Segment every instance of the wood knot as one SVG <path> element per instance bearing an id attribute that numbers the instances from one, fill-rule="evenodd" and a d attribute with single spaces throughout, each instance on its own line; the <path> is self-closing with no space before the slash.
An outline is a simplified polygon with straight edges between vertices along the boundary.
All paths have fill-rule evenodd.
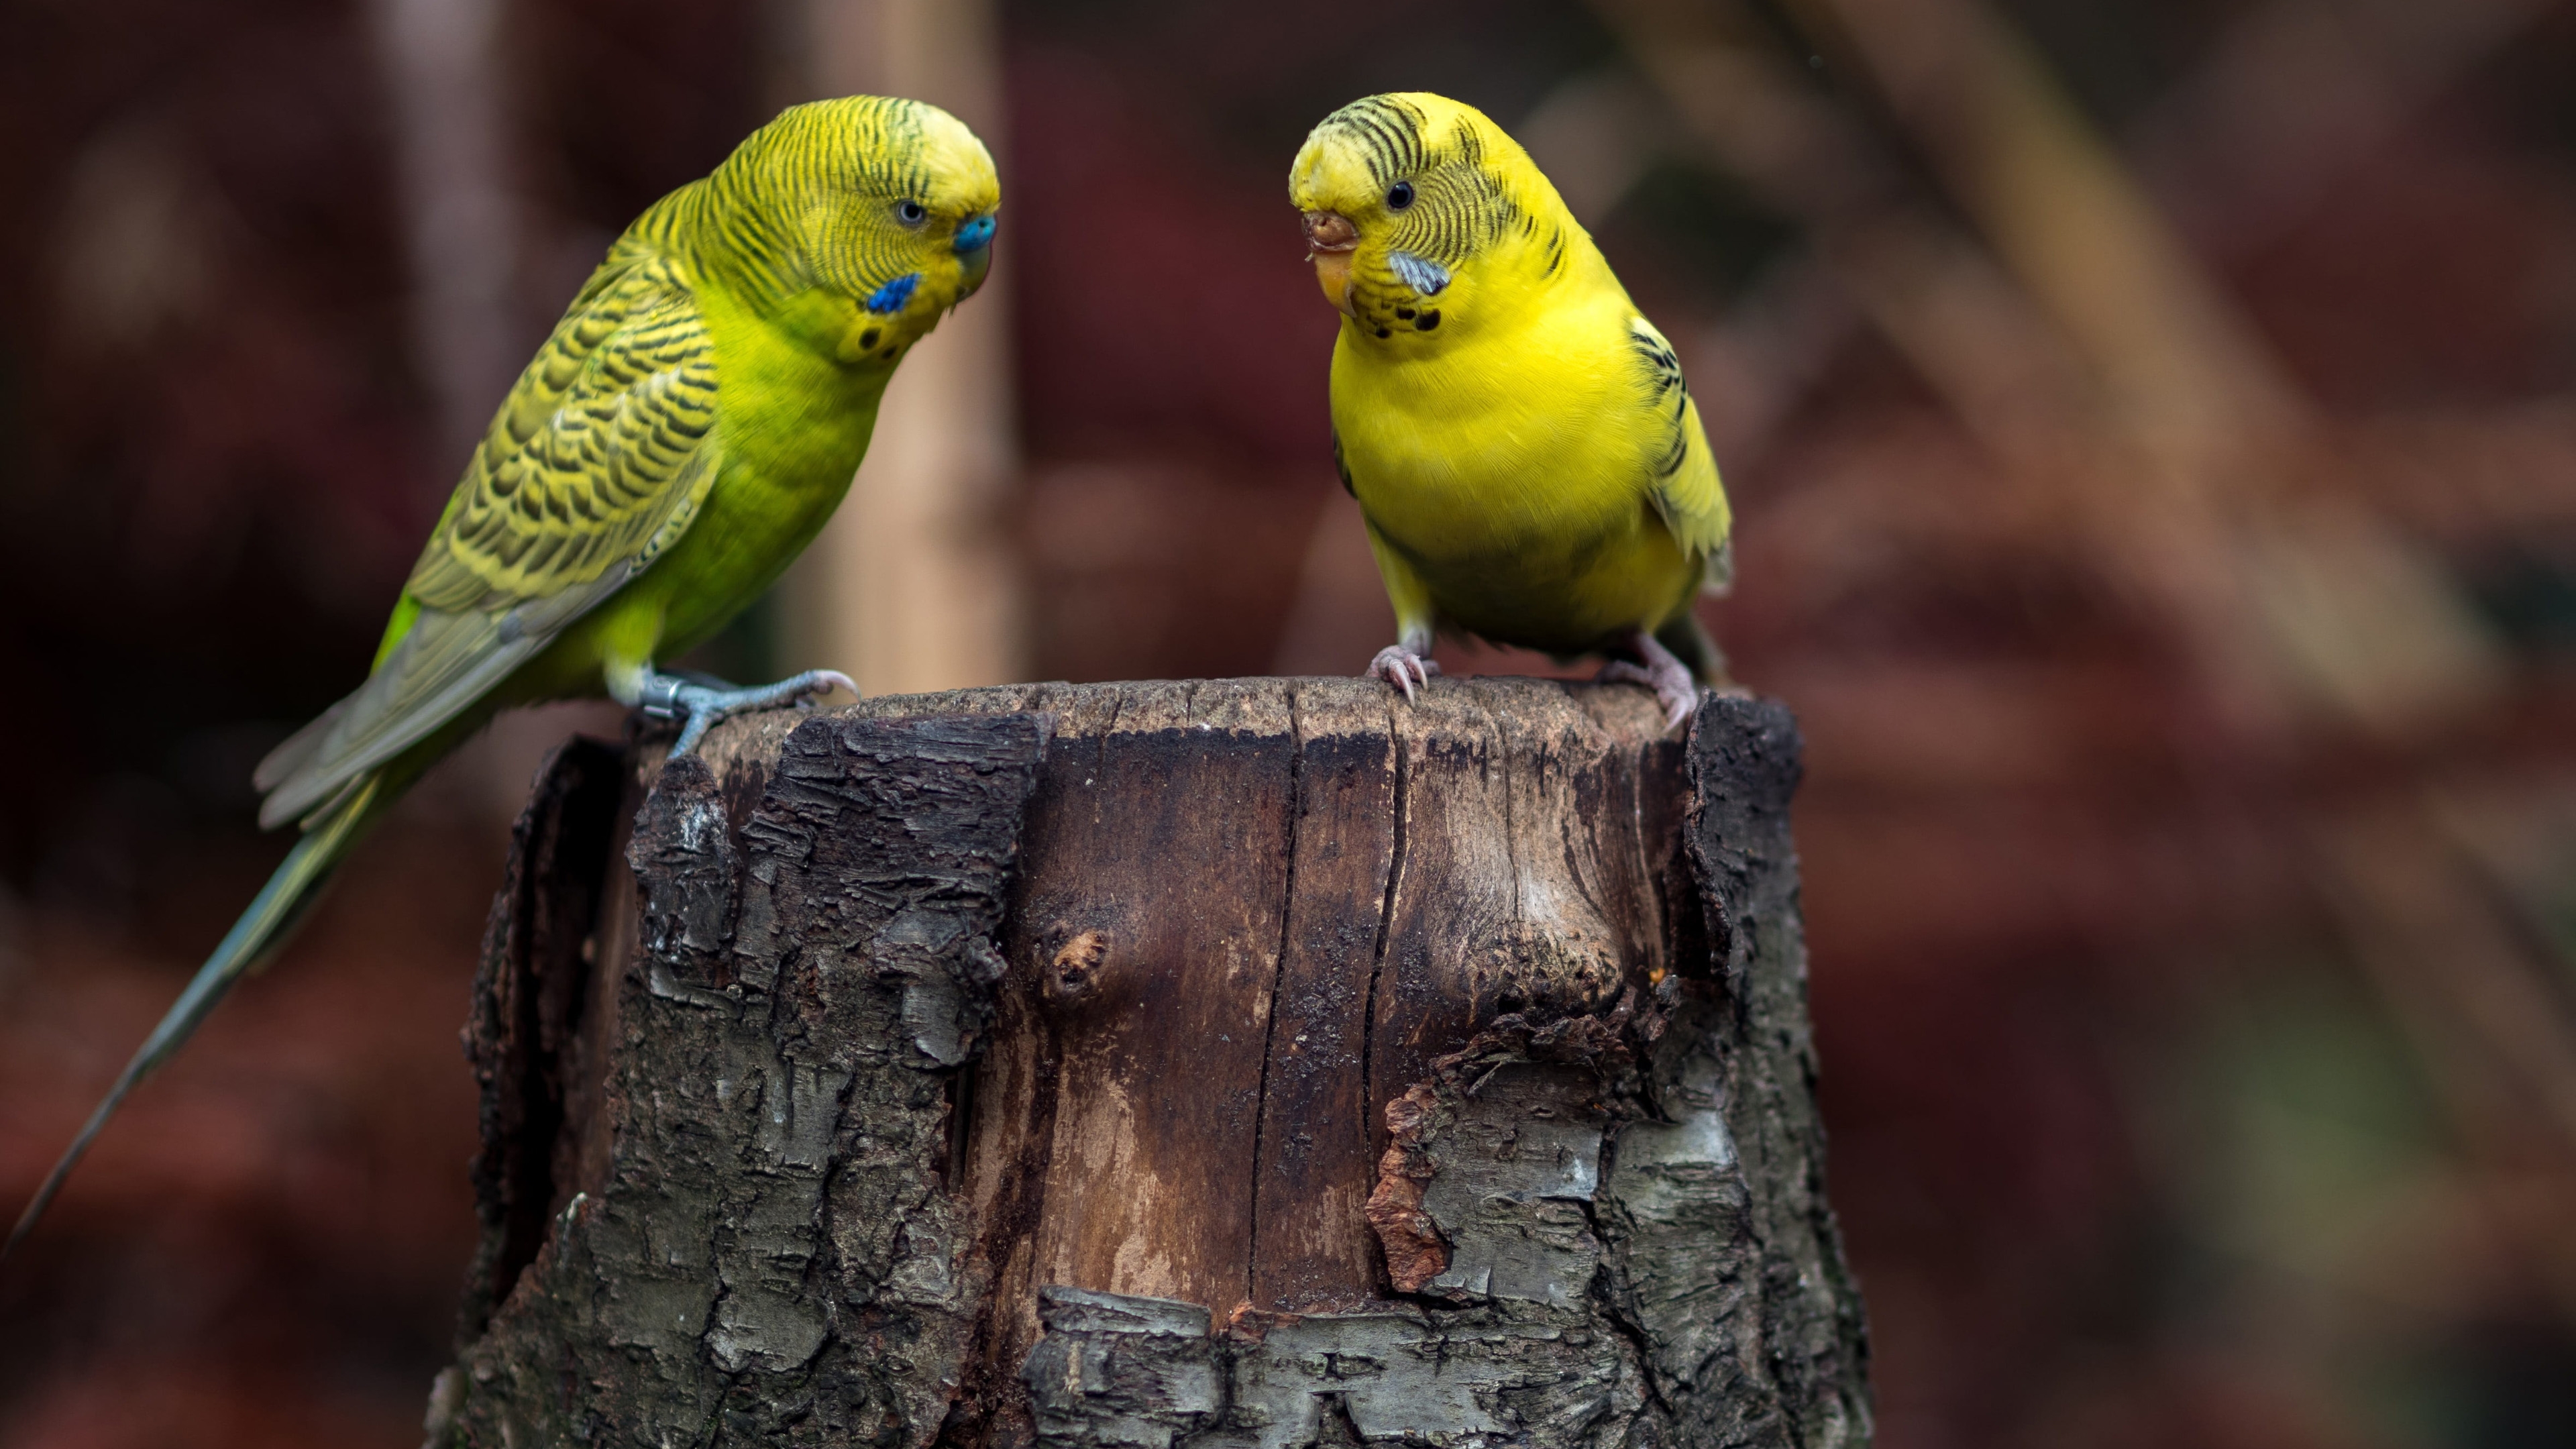
<path id="1" fill-rule="evenodd" d="M 1447 1269 L 1451 1256 L 1449 1246 L 1424 1204 L 1427 1186 L 1435 1171 L 1426 1143 L 1442 1126 L 1438 1097 L 1428 1085 L 1417 1084 L 1387 1103 L 1384 1113 L 1391 1140 L 1380 1161 L 1378 1178 L 1363 1213 L 1379 1238 L 1391 1282 L 1399 1293 L 1416 1293 Z"/>
<path id="2" fill-rule="evenodd" d="M 1096 928 L 1076 934 L 1057 950 L 1048 967 L 1047 988 L 1050 997 L 1060 1000 L 1078 999 L 1096 987 L 1099 973 L 1106 960 L 1109 943 L 1107 933 Z"/>

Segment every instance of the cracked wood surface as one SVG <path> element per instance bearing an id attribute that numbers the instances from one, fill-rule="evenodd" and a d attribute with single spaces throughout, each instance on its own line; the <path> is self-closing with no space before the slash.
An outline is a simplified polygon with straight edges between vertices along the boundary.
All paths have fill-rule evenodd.
<path id="1" fill-rule="evenodd" d="M 1412 708 L 1370 681 L 1304 679 L 1027 687 L 884 699 L 818 715 L 772 714 L 721 726 L 695 761 L 576 742 L 541 774 L 493 918 L 468 1046 L 485 1089 L 484 1242 L 465 1300 L 458 1359 L 432 1397 L 432 1443 L 1296 1446 L 1339 1443 L 1861 1445 L 1869 1436 L 1861 1314 L 1825 1200 L 1786 805 L 1797 775 L 1795 732 L 1777 705 L 1709 699 L 1685 740 L 1666 737 L 1644 692 L 1521 680 L 1440 681 Z"/>

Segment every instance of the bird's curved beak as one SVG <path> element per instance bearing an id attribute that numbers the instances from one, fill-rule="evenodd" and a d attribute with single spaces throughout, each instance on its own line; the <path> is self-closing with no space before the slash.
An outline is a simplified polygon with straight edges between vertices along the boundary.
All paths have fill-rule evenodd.
<path id="1" fill-rule="evenodd" d="M 1314 262 L 1317 280 L 1329 302 L 1347 316 L 1352 314 L 1348 291 L 1351 255 L 1358 241 L 1355 225 L 1345 216 L 1331 211 L 1308 211 L 1303 213 L 1303 225 L 1309 248 L 1309 260 Z"/>

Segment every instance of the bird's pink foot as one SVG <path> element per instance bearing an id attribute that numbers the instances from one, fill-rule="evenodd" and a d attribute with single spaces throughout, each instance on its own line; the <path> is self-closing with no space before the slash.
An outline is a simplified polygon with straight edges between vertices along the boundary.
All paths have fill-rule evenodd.
<path id="1" fill-rule="evenodd" d="M 1400 688 L 1410 704 L 1414 701 L 1417 684 L 1427 686 L 1428 680 L 1441 672 L 1438 663 L 1402 643 L 1388 646 L 1376 653 L 1365 676 L 1380 678 Z"/>
<path id="2" fill-rule="evenodd" d="M 1681 726 L 1697 706 L 1698 686 L 1688 667 L 1650 635 L 1640 632 L 1629 641 L 1639 654 L 1642 661 L 1614 660 L 1606 664 L 1597 676 L 1598 681 L 1641 684 L 1653 690 L 1666 712 L 1668 728 Z"/>

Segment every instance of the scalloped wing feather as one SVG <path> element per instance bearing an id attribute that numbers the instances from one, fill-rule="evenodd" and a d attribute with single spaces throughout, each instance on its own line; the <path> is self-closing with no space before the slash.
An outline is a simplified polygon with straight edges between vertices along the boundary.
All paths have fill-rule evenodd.
<path id="1" fill-rule="evenodd" d="M 1646 405 L 1656 413 L 1657 443 L 1653 455 L 1650 496 L 1661 517 L 1685 551 L 1702 561 L 1702 592 L 1723 594 L 1732 580 L 1731 513 L 1714 459 L 1675 352 L 1663 334 L 1641 315 L 1631 318 L 1630 339 L 1642 368 Z"/>
<path id="2" fill-rule="evenodd" d="M 613 253 L 527 368 L 496 416 L 405 588 L 423 607 L 418 619 L 364 685 L 270 755 L 257 775 L 271 790 L 260 817 L 269 826 L 298 817 L 453 719 L 657 558 L 691 524 L 716 476 L 716 378 L 712 347 L 695 298 L 675 267 L 658 254 L 629 244 Z"/>
<path id="3" fill-rule="evenodd" d="M 695 474 L 696 491 L 679 487 L 715 421 L 715 362 L 706 329 L 691 291 L 667 261 L 649 253 L 565 318 L 506 400 L 412 575 L 406 589 L 429 609 L 481 608 L 547 596 L 593 581 L 623 562 L 648 559 L 685 525 L 712 474 Z"/>

